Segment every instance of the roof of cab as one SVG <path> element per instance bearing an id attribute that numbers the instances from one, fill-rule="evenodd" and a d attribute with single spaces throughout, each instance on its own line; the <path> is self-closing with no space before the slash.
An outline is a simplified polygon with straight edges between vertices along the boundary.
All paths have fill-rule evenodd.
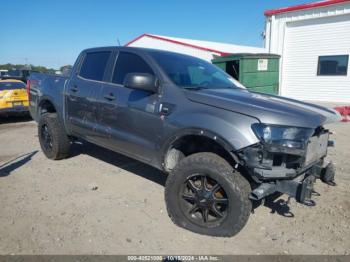
<path id="1" fill-rule="evenodd" d="M 82 51 L 82 53 L 94 52 L 105 51 L 112 51 L 116 50 L 125 51 L 132 51 L 136 53 L 149 53 L 147 54 L 154 53 L 165 54 L 183 56 L 189 57 L 193 57 L 193 56 L 176 52 L 164 50 L 148 48 L 140 47 L 135 47 L 117 46 L 106 46 L 108 47 L 103 47 L 89 48 Z"/>

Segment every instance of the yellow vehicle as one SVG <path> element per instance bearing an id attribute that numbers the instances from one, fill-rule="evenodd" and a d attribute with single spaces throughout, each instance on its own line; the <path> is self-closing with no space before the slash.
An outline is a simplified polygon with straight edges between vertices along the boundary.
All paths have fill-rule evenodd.
<path id="1" fill-rule="evenodd" d="M 21 81 L 12 79 L 8 79 L 6 80 L 0 80 L 0 116 L 7 115 L 28 113 L 29 101 L 25 83 Z"/>

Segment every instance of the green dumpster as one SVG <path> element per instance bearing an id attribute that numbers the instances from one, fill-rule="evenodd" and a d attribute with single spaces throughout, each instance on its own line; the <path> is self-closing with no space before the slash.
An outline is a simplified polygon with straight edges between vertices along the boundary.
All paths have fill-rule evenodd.
<path id="1" fill-rule="evenodd" d="M 280 56 L 273 54 L 233 54 L 228 56 L 220 57 L 215 57 L 211 62 L 224 70 L 229 74 L 240 82 L 251 91 L 274 94 L 278 94 L 279 88 L 279 62 Z"/>

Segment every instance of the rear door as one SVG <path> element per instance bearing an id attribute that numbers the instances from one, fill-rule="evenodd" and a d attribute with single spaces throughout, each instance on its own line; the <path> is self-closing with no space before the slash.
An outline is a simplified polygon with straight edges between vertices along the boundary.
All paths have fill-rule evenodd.
<path id="1" fill-rule="evenodd" d="M 97 119 L 98 104 L 96 99 L 102 88 L 102 81 L 103 81 L 108 63 L 111 57 L 112 52 L 107 50 L 99 51 L 88 52 L 83 56 L 80 68 L 77 74 L 74 74 L 68 84 L 66 94 L 66 103 L 67 125 L 71 132 L 90 140 L 95 140 L 96 136 L 95 127 L 96 127 Z"/>
<path id="2" fill-rule="evenodd" d="M 159 98 L 157 93 L 151 93 L 146 91 L 128 88 L 123 85 L 125 77 L 128 73 L 147 73 L 155 75 L 154 71 L 148 63 L 142 57 L 137 54 L 129 52 L 118 52 L 117 59 L 111 77 L 111 83 L 103 83 L 103 90 L 99 99 L 100 103 L 100 117 L 99 121 L 101 125 L 99 131 L 104 140 L 106 145 L 120 152 L 144 161 L 149 161 L 155 156 L 156 148 L 162 129 L 163 123 L 158 112 L 159 104 Z"/>

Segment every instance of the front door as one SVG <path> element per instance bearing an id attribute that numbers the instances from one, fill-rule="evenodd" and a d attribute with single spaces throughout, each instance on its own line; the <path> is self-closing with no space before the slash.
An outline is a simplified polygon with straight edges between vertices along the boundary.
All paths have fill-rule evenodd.
<path id="1" fill-rule="evenodd" d="M 162 130 L 163 122 L 158 111 L 159 107 L 159 97 L 157 93 L 152 93 L 145 91 L 124 87 L 123 82 L 127 73 L 145 73 L 154 74 L 154 72 L 144 59 L 134 53 L 126 52 L 119 52 L 112 76 L 111 83 L 104 83 L 102 91 L 99 99 L 100 103 L 100 113 L 99 117 L 100 127 L 99 131 L 101 135 L 105 140 L 105 144 L 120 152 L 139 159 L 143 161 L 150 161 L 155 158 Z"/>

